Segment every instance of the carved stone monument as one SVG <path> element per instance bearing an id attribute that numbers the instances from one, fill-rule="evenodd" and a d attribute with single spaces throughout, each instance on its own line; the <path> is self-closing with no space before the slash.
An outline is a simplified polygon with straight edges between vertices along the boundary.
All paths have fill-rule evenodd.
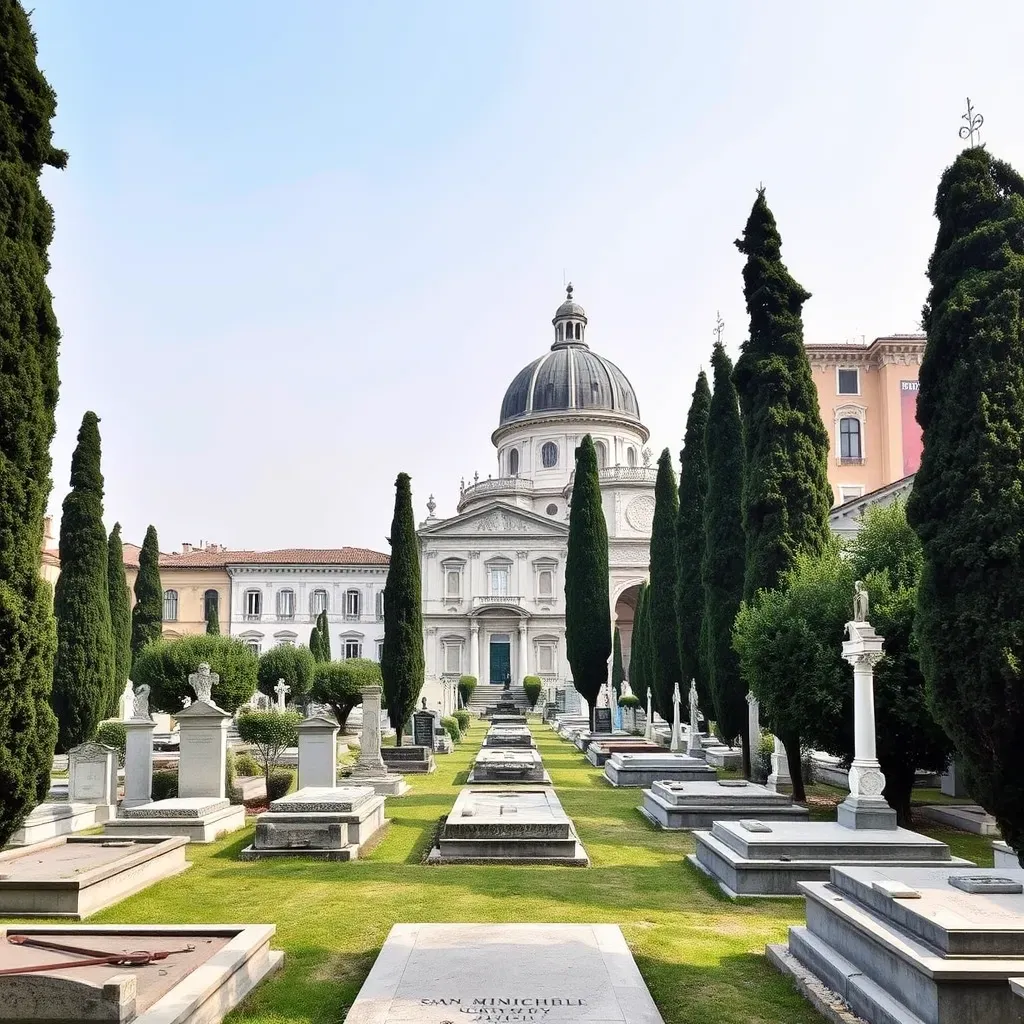
<path id="1" fill-rule="evenodd" d="M 679 753 L 682 749 L 680 714 L 681 695 L 678 680 L 674 685 L 673 696 L 672 700 L 673 706 L 673 717 L 670 747 L 670 751 L 674 753 Z"/>
<path id="2" fill-rule="evenodd" d="M 275 693 L 277 697 L 277 711 L 284 711 L 286 708 L 286 696 L 290 689 L 282 677 L 278 681 L 274 688 Z"/>
<path id="3" fill-rule="evenodd" d="M 97 821 L 104 821 L 116 815 L 117 793 L 117 768 L 116 751 L 112 748 L 96 742 L 87 742 L 69 750 L 69 802 L 74 803 L 85 803 L 97 805 Z"/>
<path id="4" fill-rule="evenodd" d="M 749 691 L 746 698 L 748 705 L 748 739 L 750 751 L 752 770 L 755 769 L 761 738 L 761 730 L 759 712 L 760 708 L 758 699 Z"/>
<path id="5" fill-rule="evenodd" d="M 644 738 L 647 743 L 654 743 L 653 724 L 653 716 L 652 697 L 650 689 L 648 689 Z"/>
<path id="6" fill-rule="evenodd" d="M 362 705 L 362 724 L 359 757 L 350 774 L 351 784 L 371 786 L 377 795 L 394 796 L 401 795 L 410 789 L 401 775 L 389 773 L 381 753 L 381 703 L 382 687 L 376 684 L 361 687 Z"/>
<path id="7" fill-rule="evenodd" d="M 691 679 L 691 684 L 689 692 L 689 727 L 686 752 L 689 756 L 704 758 L 704 749 L 701 741 L 699 727 L 699 700 L 695 681 Z"/>
<path id="8" fill-rule="evenodd" d="M 212 690 L 213 686 L 219 683 L 219 674 L 211 672 L 209 664 L 204 662 L 199 665 L 197 672 L 190 674 L 188 678 L 189 684 L 195 692 L 197 700 L 213 705 Z"/>
<path id="9" fill-rule="evenodd" d="M 787 755 L 783 743 L 777 736 L 773 736 L 773 752 L 771 756 L 772 769 L 766 784 L 769 789 L 777 793 L 792 793 L 792 778 L 790 772 Z"/>
<path id="10" fill-rule="evenodd" d="M 152 800 L 153 754 L 153 738 L 156 725 L 149 714 L 148 701 L 149 686 L 141 685 L 134 695 L 133 716 L 122 723 L 126 733 L 125 762 L 125 789 L 121 807 L 126 809 L 148 803 Z"/>
<path id="11" fill-rule="evenodd" d="M 298 789 L 305 789 L 310 787 L 323 788 L 331 788 L 337 785 L 337 737 L 339 730 L 338 724 L 332 719 L 320 716 L 307 718 L 298 725 Z"/>

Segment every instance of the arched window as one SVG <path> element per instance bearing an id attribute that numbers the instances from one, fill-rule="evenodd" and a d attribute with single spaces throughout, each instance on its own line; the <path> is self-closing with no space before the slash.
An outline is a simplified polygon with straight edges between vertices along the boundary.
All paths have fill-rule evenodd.
<path id="1" fill-rule="evenodd" d="M 216 613 L 219 615 L 219 592 L 214 589 L 207 589 L 204 594 L 204 619 L 209 620 L 211 614 Z"/>
<path id="2" fill-rule="evenodd" d="M 510 476 L 517 476 L 519 472 L 519 454 L 518 449 L 514 448 L 509 451 L 509 472 Z"/>
<path id="3" fill-rule="evenodd" d="M 165 590 L 163 596 L 163 620 L 167 622 L 172 622 L 177 621 L 178 615 L 178 593 L 174 590 Z"/>
<path id="4" fill-rule="evenodd" d="M 279 619 L 290 620 L 294 618 L 295 606 L 295 592 L 291 589 L 284 589 L 277 592 L 277 613 Z"/>
<path id="5" fill-rule="evenodd" d="M 322 589 L 317 589 L 311 592 L 310 601 L 310 614 L 315 619 L 320 613 L 328 610 L 328 595 L 326 590 Z"/>
<path id="6" fill-rule="evenodd" d="M 582 326 L 579 322 L 575 326 L 575 340 L 582 340 Z"/>
<path id="7" fill-rule="evenodd" d="M 627 465 L 630 467 L 636 467 L 636 452 L 633 447 L 629 447 L 626 454 L 627 456 Z"/>
<path id="8" fill-rule="evenodd" d="M 598 468 L 601 469 L 605 468 L 607 464 L 607 448 L 604 442 L 598 439 L 595 444 Z"/>
<path id="9" fill-rule="evenodd" d="M 556 444 L 552 442 L 546 442 L 542 447 L 541 452 L 543 468 L 552 468 L 558 465 L 558 448 Z"/>
<path id="10" fill-rule="evenodd" d="M 556 340 L 559 342 L 563 341 L 563 327 L 560 323 L 556 328 Z"/>
<path id="11" fill-rule="evenodd" d="M 361 613 L 361 596 L 359 590 L 349 590 L 345 592 L 344 614 L 345 620 L 358 620 Z"/>
<path id="12" fill-rule="evenodd" d="M 840 420 L 840 459 L 862 459 L 861 426 L 859 419 L 852 417 L 845 417 Z"/>

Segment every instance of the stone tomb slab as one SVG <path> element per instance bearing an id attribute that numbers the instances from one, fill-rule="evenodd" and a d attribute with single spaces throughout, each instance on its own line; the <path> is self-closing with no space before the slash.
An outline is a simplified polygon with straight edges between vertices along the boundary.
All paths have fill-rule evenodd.
<path id="1" fill-rule="evenodd" d="M 502 726 L 517 725 L 526 726 L 527 720 L 525 714 L 515 714 L 501 713 L 492 715 L 490 720 L 493 726 Z"/>
<path id="2" fill-rule="evenodd" d="M 613 753 L 663 753 L 663 748 L 658 745 L 649 743 L 642 737 L 636 737 L 624 735 L 610 739 L 606 737 L 592 742 L 587 747 L 586 754 L 588 761 L 596 767 L 602 767 Z"/>
<path id="3" fill-rule="evenodd" d="M 258 816 L 254 843 L 241 851 L 240 857 L 243 861 L 269 857 L 300 856 L 324 860 L 345 861 L 357 858 L 361 848 L 387 823 L 384 814 L 385 797 L 376 794 L 371 786 L 354 785 L 339 787 L 307 787 L 273 802 L 269 810 Z"/>
<path id="4" fill-rule="evenodd" d="M 549 774 L 545 771 L 540 754 L 535 749 L 486 747 L 481 749 L 477 756 L 468 780 L 471 785 L 524 782 L 546 784 L 550 784 L 551 780 Z"/>
<path id="5" fill-rule="evenodd" d="M 433 772 L 436 766 L 433 755 L 432 746 L 416 745 L 404 745 L 400 747 L 393 747 L 387 746 L 381 747 L 381 755 L 389 772 L 393 771 L 402 774 L 427 774 Z"/>
<path id="6" fill-rule="evenodd" d="M 59 917 L 82 919 L 160 880 L 177 874 L 191 867 L 183 855 L 187 840 L 180 837 L 155 837 L 115 840 L 108 836 L 64 836 L 27 847 L 13 849 L 0 853 L 0 917 Z"/>
<path id="7" fill-rule="evenodd" d="M 710 766 L 727 770 L 742 770 L 743 755 L 740 749 L 723 746 L 705 746 L 705 759 Z"/>
<path id="8" fill-rule="evenodd" d="M 867 1020 L 923 1021 L 927 1024 L 963 1022 L 1019 1024 L 1020 1007 L 1008 982 L 1019 974 L 1024 953 L 1024 892 L 1002 892 L 1006 889 L 1024 889 L 1024 870 L 952 868 L 948 867 L 846 867 L 833 869 L 830 883 L 810 882 L 800 886 L 806 901 L 807 926 L 791 928 L 787 953 Z M 771 958 L 778 965 L 785 959 L 775 954 Z"/>
<path id="9" fill-rule="evenodd" d="M 522 1024 L 527 1021 L 566 1024 L 587 1021 L 604 1024 L 662 1024 L 662 1020 L 618 926 L 581 924 L 396 924 L 392 930 L 346 1018 L 346 1024 L 443 1024 L 456 1021 L 468 1024 Z"/>
<path id="10" fill-rule="evenodd" d="M 264 978 L 282 965 L 283 953 L 269 949 L 275 929 L 273 925 L 35 925 L 0 927 L 0 970 L 82 959 L 79 955 L 8 942 L 12 935 L 113 953 L 129 951 L 176 951 L 165 959 L 141 966 L 101 965 L 35 973 L 0 976 L 0 1021 L 32 1021 L 72 1024 L 103 1022 L 120 1024 L 216 1024 Z"/>
<path id="11" fill-rule="evenodd" d="M 835 822 L 767 821 L 768 831 L 751 831 L 740 821 L 716 821 L 709 831 L 695 831 L 696 852 L 687 859 L 717 882 L 728 896 L 779 896 L 800 894 L 800 882 L 829 880 L 832 865 L 897 868 L 926 867 L 974 867 L 969 861 L 952 857 L 948 846 L 940 841 L 906 829 L 848 829 Z"/>
<path id="12" fill-rule="evenodd" d="M 117 837 L 184 836 L 192 842 L 209 843 L 224 835 L 245 827 L 245 809 L 243 805 L 231 805 L 227 798 L 185 797 L 161 800 L 123 810 L 123 816 L 105 823 L 104 834 Z"/>
<path id="13" fill-rule="evenodd" d="M 500 728 L 494 727 L 490 729 L 483 742 L 482 747 L 514 748 L 526 748 L 535 749 L 536 745 L 532 735 L 526 726 L 510 726 Z"/>
<path id="14" fill-rule="evenodd" d="M 41 803 L 31 811 L 20 828 L 14 834 L 7 845 L 11 847 L 27 846 L 94 827 L 104 822 L 107 816 L 103 814 L 106 805 L 77 802 L 55 802 Z"/>
<path id="15" fill-rule="evenodd" d="M 808 808 L 793 804 L 788 795 L 775 793 L 763 786 L 739 780 L 691 782 L 655 781 L 651 788 L 643 790 L 643 804 L 640 810 L 653 824 L 668 830 L 709 829 L 715 820 L 762 819 L 807 821 Z"/>
<path id="16" fill-rule="evenodd" d="M 587 753 L 592 743 L 606 741 L 614 738 L 619 739 L 628 738 L 629 734 L 623 730 L 615 731 L 608 729 L 602 731 L 585 729 L 575 733 L 572 739 L 576 748 L 582 752 Z"/>
<path id="17" fill-rule="evenodd" d="M 611 755 L 605 764 L 605 778 L 614 787 L 650 787 L 656 781 L 673 781 L 686 782 L 715 781 L 717 777 L 715 770 L 706 764 L 702 759 L 679 753 L 668 753 L 663 751 L 659 753 L 647 753 L 619 752 Z"/>
<path id="18" fill-rule="evenodd" d="M 588 866 L 589 860 L 579 840 L 573 823 L 564 811 L 554 790 L 548 787 L 483 788 L 473 786 L 462 789 L 442 829 L 438 846 L 431 853 L 429 861 L 433 863 L 456 863 L 463 862 L 548 863 L 566 866 Z"/>

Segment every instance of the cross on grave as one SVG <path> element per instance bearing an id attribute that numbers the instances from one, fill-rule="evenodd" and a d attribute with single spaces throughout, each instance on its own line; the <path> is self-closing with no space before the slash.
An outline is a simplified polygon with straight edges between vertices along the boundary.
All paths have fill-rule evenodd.
<path id="1" fill-rule="evenodd" d="M 286 694 L 290 691 L 290 687 L 286 684 L 283 678 L 280 678 L 274 688 L 275 693 L 277 696 L 277 710 L 284 711 L 286 706 L 285 701 Z"/>

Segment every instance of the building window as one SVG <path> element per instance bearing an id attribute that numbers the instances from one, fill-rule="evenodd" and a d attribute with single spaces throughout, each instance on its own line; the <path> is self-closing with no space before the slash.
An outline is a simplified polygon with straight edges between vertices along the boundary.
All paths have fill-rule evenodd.
<path id="1" fill-rule="evenodd" d="M 444 674 L 461 674 L 462 656 L 462 646 L 461 642 L 450 642 L 444 644 Z"/>
<path id="2" fill-rule="evenodd" d="M 542 643 L 537 645 L 537 658 L 538 672 L 541 674 L 554 674 L 556 671 L 556 652 L 554 643 Z"/>
<path id="3" fill-rule="evenodd" d="M 209 620 L 212 614 L 219 614 L 219 591 L 210 589 L 204 592 L 204 619 Z"/>
<path id="4" fill-rule="evenodd" d="M 861 424 L 859 419 L 851 417 L 845 417 L 840 420 L 840 459 L 847 459 L 860 460 L 862 456 L 861 431 Z"/>
<path id="5" fill-rule="evenodd" d="M 558 460 L 558 446 L 553 442 L 546 442 L 541 449 L 542 464 L 544 468 L 553 468 L 557 466 Z"/>
<path id="6" fill-rule="evenodd" d="M 633 447 L 629 447 L 626 452 L 627 460 L 627 466 L 632 467 L 636 467 L 636 452 Z"/>
<path id="7" fill-rule="evenodd" d="M 293 647 L 295 646 L 295 640 L 291 638 L 283 638 L 278 641 L 278 646 Z"/>
<path id="8" fill-rule="evenodd" d="M 358 620 L 361 613 L 361 596 L 359 591 L 355 590 L 350 590 L 345 592 L 344 613 L 345 620 Z"/>
<path id="9" fill-rule="evenodd" d="M 509 451 L 509 475 L 514 477 L 519 475 L 519 453 L 518 449 L 514 448 Z"/>
<path id="10" fill-rule="evenodd" d="M 290 620 L 294 618 L 295 603 L 295 594 L 293 590 L 289 589 L 284 589 L 277 592 L 277 614 L 279 619 L 286 620 Z"/>
<path id="11" fill-rule="evenodd" d="M 493 568 L 489 570 L 489 591 L 491 597 L 507 597 L 509 592 L 509 570 L 506 568 Z"/>
<path id="12" fill-rule="evenodd" d="M 313 618 L 318 617 L 322 612 L 326 612 L 328 608 L 328 595 L 326 590 L 322 589 L 316 589 L 311 593 L 310 602 L 310 613 Z"/>
<path id="13" fill-rule="evenodd" d="M 343 658 L 348 659 L 361 657 L 361 644 L 360 640 L 353 638 L 346 638 L 343 642 Z"/>
<path id="14" fill-rule="evenodd" d="M 244 644 L 252 651 L 255 656 L 259 657 L 261 652 L 261 645 L 259 640 L 255 638 L 249 638 L 244 640 Z"/>
<path id="15" fill-rule="evenodd" d="M 541 570 L 538 575 L 538 592 L 540 597 L 550 599 L 553 595 L 553 572 L 550 570 Z"/>
<path id="16" fill-rule="evenodd" d="M 840 495 L 840 504 L 844 504 L 862 496 L 863 492 L 863 486 L 859 485 L 840 485 L 839 489 Z"/>
<path id="17" fill-rule="evenodd" d="M 859 369 L 845 369 L 839 368 L 837 371 L 837 394 L 842 395 L 857 395 L 860 393 L 859 386 Z"/>
<path id="18" fill-rule="evenodd" d="M 250 590 L 245 592 L 244 599 L 244 612 L 246 620 L 253 621 L 259 621 L 262 611 L 262 595 L 260 591 L 256 590 Z"/>
<path id="19" fill-rule="evenodd" d="M 575 326 L 575 340 L 582 340 L 582 325 L 578 323 Z"/>
<path id="20" fill-rule="evenodd" d="M 375 602 L 376 620 L 379 622 L 383 621 L 384 617 L 384 605 L 385 593 L 383 589 L 377 592 Z"/>
<path id="21" fill-rule="evenodd" d="M 165 590 L 163 596 L 163 620 L 169 622 L 177 621 L 178 615 L 178 593 L 174 590 Z"/>
<path id="22" fill-rule="evenodd" d="M 563 341 L 563 327 L 560 323 L 556 328 L 556 340 L 560 342 Z"/>
<path id="23" fill-rule="evenodd" d="M 604 469 L 607 464 L 607 447 L 603 441 L 599 440 L 595 442 L 595 447 L 597 458 L 597 464 L 599 469 Z"/>
<path id="24" fill-rule="evenodd" d="M 445 574 L 445 594 L 446 598 L 458 599 L 460 596 L 461 573 L 457 570 L 447 570 Z"/>
<path id="25" fill-rule="evenodd" d="M 382 656 L 384 643 L 383 639 L 376 641 L 376 658 L 378 663 L 382 660 Z"/>

